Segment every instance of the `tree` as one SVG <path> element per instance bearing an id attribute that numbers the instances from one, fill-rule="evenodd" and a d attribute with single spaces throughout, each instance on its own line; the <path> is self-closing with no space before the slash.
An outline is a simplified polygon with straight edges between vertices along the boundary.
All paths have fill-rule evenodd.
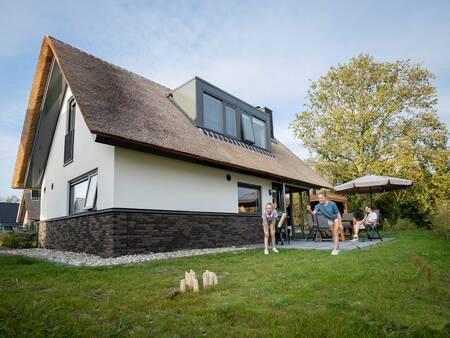
<path id="1" fill-rule="evenodd" d="M 446 125 L 440 122 L 436 114 L 437 92 L 431 82 L 434 78 L 433 74 L 418 64 L 412 64 L 408 59 L 392 62 L 377 62 L 370 55 L 361 54 L 346 64 L 331 68 L 328 73 L 311 83 L 304 111 L 297 114 L 291 125 L 295 135 L 300 139 L 311 154 L 310 163 L 335 185 L 369 173 L 402 177 L 412 179 L 414 184 L 407 194 L 403 192 L 393 193 L 397 203 L 407 200 L 416 204 L 421 215 L 432 212 L 436 200 L 445 198 L 450 188 L 450 179 L 447 160 L 450 154 L 447 148 L 448 131 Z"/>
<path id="2" fill-rule="evenodd" d="M 5 197 L 0 197 L 0 201 L 3 202 L 13 203 L 17 203 L 19 202 L 19 198 L 17 196 L 13 195 Z"/>

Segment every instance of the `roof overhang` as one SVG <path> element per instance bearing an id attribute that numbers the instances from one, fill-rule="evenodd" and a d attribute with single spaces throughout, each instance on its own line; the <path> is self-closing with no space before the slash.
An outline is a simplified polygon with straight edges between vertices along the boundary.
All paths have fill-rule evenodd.
<path id="1" fill-rule="evenodd" d="M 12 188 L 17 189 L 41 189 L 35 184 L 39 179 L 28 177 L 35 176 L 42 177 L 43 171 L 37 175 L 30 170 L 30 167 L 33 157 L 40 158 L 40 161 L 46 161 L 47 156 L 39 156 L 39 154 L 33 155 L 33 151 L 35 144 L 36 137 L 38 133 L 41 116 L 41 112 L 45 99 L 53 62 L 57 63 L 60 68 L 58 59 L 54 50 L 51 39 L 46 35 L 42 42 L 41 49 L 37 64 L 27 108 L 24 121 L 18 150 L 13 175 Z M 64 74 L 61 75 L 64 79 Z"/>

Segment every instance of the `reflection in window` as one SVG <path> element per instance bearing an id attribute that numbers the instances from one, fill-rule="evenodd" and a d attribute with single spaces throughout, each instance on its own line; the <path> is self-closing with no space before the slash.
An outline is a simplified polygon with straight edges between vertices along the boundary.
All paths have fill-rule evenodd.
<path id="1" fill-rule="evenodd" d="M 84 209 L 91 209 L 95 206 L 95 202 L 97 190 L 97 179 L 98 175 L 91 175 L 89 181 L 89 185 L 87 191 L 86 199 L 85 200 Z"/>
<path id="2" fill-rule="evenodd" d="M 225 105 L 226 125 L 226 134 L 236 137 L 237 136 L 236 129 L 236 110 L 233 108 L 227 105 L 226 107 Z"/>
<path id="3" fill-rule="evenodd" d="M 252 121 L 254 134 L 255 144 L 260 147 L 262 148 L 266 148 L 266 129 L 265 122 L 254 117 L 252 117 Z"/>
<path id="4" fill-rule="evenodd" d="M 204 127 L 218 132 L 223 133 L 223 114 L 222 101 L 219 100 L 203 92 L 203 111 Z"/>
<path id="5" fill-rule="evenodd" d="M 70 202 L 69 213 L 74 214 L 96 208 L 97 192 L 97 173 L 93 172 L 82 177 L 70 183 Z"/>
<path id="6" fill-rule="evenodd" d="M 238 186 L 238 203 L 239 213 L 259 213 L 261 209 L 260 207 L 261 205 L 260 200 L 261 196 L 259 187 L 256 187 L 240 184 Z"/>
<path id="7" fill-rule="evenodd" d="M 242 126 L 243 136 L 244 140 L 251 142 L 254 142 L 254 137 L 252 123 L 251 118 L 250 116 L 246 114 L 242 114 Z"/>

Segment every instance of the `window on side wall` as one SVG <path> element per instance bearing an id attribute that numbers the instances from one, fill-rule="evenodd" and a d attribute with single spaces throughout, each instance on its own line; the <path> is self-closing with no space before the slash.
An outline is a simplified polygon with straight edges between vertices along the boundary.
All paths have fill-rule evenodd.
<path id="1" fill-rule="evenodd" d="M 32 200 L 36 201 L 40 200 L 40 191 L 36 190 L 32 190 L 31 193 Z"/>
<path id="2" fill-rule="evenodd" d="M 252 213 L 257 214 L 261 212 L 261 189 L 259 186 L 255 186 L 241 183 L 238 183 L 238 203 L 239 213 Z"/>
<path id="3" fill-rule="evenodd" d="M 74 98 L 72 98 L 68 101 L 67 124 L 64 148 L 64 165 L 67 165 L 73 161 L 74 143 L 75 116 L 76 112 L 76 104 Z"/>
<path id="4" fill-rule="evenodd" d="M 69 199 L 70 204 L 69 207 L 69 214 L 75 214 L 89 210 L 96 209 L 97 195 L 97 179 L 98 175 L 96 170 L 92 172 L 84 175 L 74 180 L 69 183 L 70 188 Z"/>

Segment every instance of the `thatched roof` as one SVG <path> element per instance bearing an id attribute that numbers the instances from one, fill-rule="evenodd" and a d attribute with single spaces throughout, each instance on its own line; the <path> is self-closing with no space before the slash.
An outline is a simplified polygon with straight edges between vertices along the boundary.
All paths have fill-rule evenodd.
<path id="1" fill-rule="evenodd" d="M 46 36 L 43 42 L 25 120 L 14 173 L 13 188 L 24 188 L 26 171 L 37 126 L 39 110 L 52 56 L 54 55 L 64 77 L 72 91 L 73 95 L 91 133 L 96 134 L 98 142 L 137 147 L 142 150 L 155 151 L 166 153 L 212 165 L 231 168 L 245 172 L 291 181 L 314 187 L 330 187 L 329 183 L 277 140 L 272 142 L 273 157 L 234 145 L 205 135 L 169 98 L 170 89 L 126 70 L 106 62 L 53 38 Z"/>

